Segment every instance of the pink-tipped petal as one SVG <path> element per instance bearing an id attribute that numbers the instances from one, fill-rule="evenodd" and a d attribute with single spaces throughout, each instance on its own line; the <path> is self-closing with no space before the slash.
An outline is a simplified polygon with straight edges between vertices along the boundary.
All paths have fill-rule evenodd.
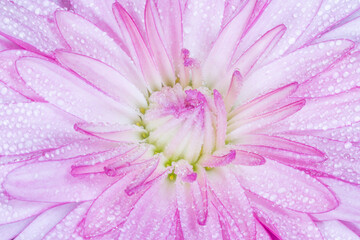
<path id="1" fill-rule="evenodd" d="M 354 240 L 359 239 L 359 235 L 350 229 L 345 225 L 339 221 L 335 220 L 331 221 L 325 221 L 317 222 L 316 224 L 322 235 L 326 240 L 335 240 L 339 239 L 344 240 Z"/>
<path id="2" fill-rule="evenodd" d="M 47 103 L 39 103 L 33 102 L 31 103 L 22 103 L 6 105 L 0 105 L 0 115 L 1 119 L 0 126 L 0 132 L 2 136 L 7 136 L 0 139 L 0 155 L 14 155 L 25 154 L 42 150 L 50 150 L 84 138 L 84 137 L 74 131 L 73 125 L 77 119 L 70 115 L 62 112 Z"/>
<path id="3" fill-rule="evenodd" d="M 277 207 L 273 205 L 269 202 L 265 200 L 251 194 L 248 194 L 251 204 L 253 208 L 254 212 L 261 223 L 265 225 L 277 238 L 282 239 L 291 239 L 294 235 L 297 238 L 307 240 L 324 240 L 319 230 L 311 219 L 307 214 L 296 212 L 282 208 Z"/>
<path id="4" fill-rule="evenodd" d="M 164 45 L 163 41 L 159 34 L 159 30 L 161 27 L 160 19 L 155 17 L 153 8 L 152 1 L 148 0 L 146 4 L 145 11 L 145 23 L 146 31 L 150 47 L 155 61 L 158 67 L 160 73 L 166 84 L 170 85 L 174 85 L 176 78 L 174 73 L 174 69 Z"/>
<path id="5" fill-rule="evenodd" d="M 256 130 L 261 129 L 267 126 L 278 122 L 289 117 L 289 116 L 293 115 L 301 110 L 305 105 L 305 100 L 299 100 L 301 101 L 294 102 L 285 106 L 275 110 L 253 118 L 243 120 L 243 121 L 234 122 L 233 124 L 229 126 L 227 130 L 229 134 L 227 135 L 227 139 L 235 142 L 240 141 L 243 135 L 249 133 L 253 132 Z"/>
<path id="6" fill-rule="evenodd" d="M 236 156 L 234 160 L 233 159 L 232 164 L 250 166 L 255 166 L 264 164 L 266 160 L 265 159 L 263 156 L 250 152 L 240 150 L 236 150 Z"/>
<path id="7" fill-rule="evenodd" d="M 143 94 L 147 94 L 145 86 L 140 89 L 136 86 L 137 82 L 133 82 L 132 83 L 133 79 L 127 79 L 120 73 L 110 66 L 98 60 L 82 55 L 69 52 L 62 51 L 58 51 L 56 54 L 56 58 L 64 65 L 77 73 L 82 77 L 101 90 L 116 100 L 127 104 L 134 107 L 145 107 L 147 104 L 145 97 Z"/>
<path id="8" fill-rule="evenodd" d="M 10 196 L 27 201 L 54 202 L 64 202 L 93 200 L 101 193 L 106 186 L 116 180 L 116 178 L 110 178 L 104 174 L 91 176 L 89 175 L 84 175 L 80 177 L 75 177 L 70 174 L 72 165 L 74 164 L 74 160 L 67 160 L 65 161 L 54 161 L 29 164 L 18 168 L 8 174 L 3 185 L 6 191 Z"/>
<path id="9" fill-rule="evenodd" d="M 0 25 L 0 35 L 1 35 L 9 39 L 25 49 L 40 53 L 40 52 L 51 56 L 53 51 L 58 48 L 67 48 L 56 28 L 55 24 L 49 22 L 45 16 L 40 16 L 33 12 L 10 1 L 0 1 L 0 8 L 4 10 L 0 16 L 0 20 L 3 24 Z"/>
<path id="10" fill-rule="evenodd" d="M 260 58 L 265 56 L 280 39 L 286 31 L 286 27 L 283 25 L 279 25 L 266 33 L 249 48 L 236 62 L 232 68 L 238 69 L 243 76 L 246 76 L 248 73 L 254 66 Z"/>
<path id="11" fill-rule="evenodd" d="M 21 77 L 25 80 L 26 83 L 49 102 L 63 110 L 87 121 L 98 122 L 119 122 L 128 123 L 137 118 L 135 110 L 122 104 L 116 102 L 71 73 L 52 62 L 38 58 L 28 57 L 17 61 L 16 65 Z"/>
<path id="12" fill-rule="evenodd" d="M 76 208 L 77 204 L 75 203 L 67 203 L 60 205 L 56 206 L 46 211 L 37 217 L 18 235 L 17 235 L 16 239 L 23 240 L 33 240 L 42 239 L 47 232 L 49 231 L 73 210 Z"/>
<path id="13" fill-rule="evenodd" d="M 227 229 L 230 239 L 238 239 L 255 240 L 255 220 L 248 200 L 243 189 L 232 172 L 224 168 L 213 173 L 209 173 L 209 187 L 211 190 L 211 201 L 223 219 L 224 222 L 231 227 Z"/>
<path id="14" fill-rule="evenodd" d="M 125 142 L 136 143 L 141 140 L 141 135 L 144 131 L 143 129 L 135 125 L 108 124 L 104 123 L 97 123 L 99 124 L 91 123 L 81 123 L 75 125 L 74 128 L 78 131 L 88 135 L 97 137 L 101 139 L 119 142 Z"/>
<path id="15" fill-rule="evenodd" d="M 216 109 L 217 116 L 216 117 L 216 147 L 217 149 L 221 149 L 225 144 L 226 133 L 227 123 L 227 114 L 224 102 L 220 93 L 216 90 L 214 90 L 213 93 L 214 97 L 214 101 Z"/>
<path id="16" fill-rule="evenodd" d="M 70 12 L 60 11 L 56 11 L 56 21 L 60 31 L 67 43 L 75 53 L 82 54 L 102 61 L 113 67 L 124 75 L 125 79 L 131 79 L 139 88 L 145 84 L 143 79 L 138 72 L 138 68 L 134 64 L 131 59 L 112 38 L 93 24 L 80 16 Z M 78 24 L 73 24 L 75 22 Z"/>
<path id="17" fill-rule="evenodd" d="M 340 41 L 332 41 L 311 45 L 297 50 L 289 54 L 266 65 L 249 75 L 243 85 L 241 94 L 238 99 L 238 103 L 245 102 L 272 90 L 276 89 L 290 82 L 296 82 L 301 83 L 313 77 L 324 70 L 330 65 L 338 60 L 346 54 L 353 46 L 353 42 L 346 40 L 342 40 Z M 297 64 L 291 64 L 294 59 L 304 60 L 300 61 L 297 61 Z"/>
<path id="18" fill-rule="evenodd" d="M 265 164 L 257 166 L 247 166 L 233 165 L 233 170 L 242 186 L 246 189 L 257 194 L 270 201 L 283 207 L 297 211 L 308 213 L 317 213 L 329 211 L 337 207 L 338 203 L 332 192 L 317 180 L 302 172 L 281 164 L 271 161 L 266 161 Z"/>
<path id="19" fill-rule="evenodd" d="M 153 184 L 149 184 L 143 188 L 132 195 L 128 195 L 125 191 L 126 188 L 131 182 L 136 173 L 136 171 L 127 175 L 123 178 L 119 180 L 109 187 L 102 193 L 98 197 L 93 203 L 87 213 L 84 225 L 84 236 L 88 238 L 93 237 L 104 234 L 121 225 L 125 222 L 127 218 L 133 209 L 135 205 L 144 194 Z M 103 214 L 98 214 L 99 212 L 103 212 Z"/>
<path id="20" fill-rule="evenodd" d="M 236 146 L 240 149 L 243 149 L 247 151 L 254 152 L 260 155 L 273 160 L 281 162 L 288 165 L 309 165 L 325 161 L 327 158 L 326 154 L 315 148 L 311 146 L 297 142 L 289 140 L 285 138 L 263 135 L 249 135 L 243 137 L 244 140 L 245 141 Z"/>
<path id="21" fill-rule="evenodd" d="M 202 70 L 203 70 L 203 76 L 206 81 L 206 84 L 211 87 L 216 87 L 220 92 L 224 93 L 226 88 L 231 83 L 227 82 L 224 82 L 228 79 L 223 79 L 228 67 L 235 48 L 238 42 L 242 36 L 255 6 L 256 0 L 249 0 L 248 2 L 237 16 L 233 18 L 223 30 L 221 31 L 204 63 Z M 217 80 L 222 78 L 221 84 Z"/>
<path id="22" fill-rule="evenodd" d="M 160 90 L 162 82 L 162 78 L 147 47 L 144 42 L 143 38 L 140 33 L 132 18 L 126 10 L 118 3 L 113 3 L 113 11 L 116 19 L 119 25 L 125 25 L 127 31 L 130 36 L 137 55 L 139 60 L 143 75 L 145 79 L 153 91 L 154 90 Z"/>
<path id="23" fill-rule="evenodd" d="M 235 102 L 237 98 L 240 93 L 241 88 L 243 79 L 243 77 L 239 71 L 237 69 L 235 72 L 234 70 L 231 80 L 230 85 L 225 98 L 224 99 L 225 105 L 228 112 L 234 107 Z"/>

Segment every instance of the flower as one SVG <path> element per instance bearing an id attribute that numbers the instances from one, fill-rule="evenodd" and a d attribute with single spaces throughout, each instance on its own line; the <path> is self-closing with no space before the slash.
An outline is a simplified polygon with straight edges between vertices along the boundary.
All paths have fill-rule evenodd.
<path id="1" fill-rule="evenodd" d="M 360 233 L 360 174 L 358 129 L 360 120 L 359 87 L 360 74 L 359 41 L 359 0 L 301 1 L 176 0 L 98 1 L 92 0 L 48 1 L 6 0 L 0 2 L 0 45 L 3 50 L 0 54 L 1 103 L 0 108 L 0 180 L 1 184 L 0 207 L 0 232 L 4 239 L 293 239 L 359 239 Z"/>

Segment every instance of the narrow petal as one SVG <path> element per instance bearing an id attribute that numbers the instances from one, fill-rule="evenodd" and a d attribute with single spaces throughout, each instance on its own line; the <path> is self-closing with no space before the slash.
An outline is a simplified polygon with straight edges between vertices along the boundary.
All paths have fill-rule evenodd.
<path id="1" fill-rule="evenodd" d="M 92 176 L 86 175 L 79 177 L 75 177 L 70 174 L 72 165 L 74 164 L 74 160 L 68 160 L 66 161 L 56 161 L 35 163 L 26 165 L 18 168 L 8 174 L 3 185 L 9 195 L 16 198 L 29 201 L 56 202 L 84 201 L 95 199 L 103 190 L 106 186 L 116 180 L 116 178 L 110 178 L 104 174 Z"/>
<path id="2" fill-rule="evenodd" d="M 123 224 L 126 220 L 132 210 L 133 210 L 134 206 L 143 195 L 151 186 L 147 186 L 141 190 L 131 195 L 126 194 L 125 189 L 131 182 L 134 176 L 134 173 L 127 174 L 128 175 L 116 182 L 104 191 L 93 203 L 90 208 L 86 216 L 84 227 L 84 236 L 88 238 L 104 234 L 117 227 Z M 98 212 L 103 212 L 104 214 L 99 215 Z"/>
<path id="3" fill-rule="evenodd" d="M 244 188 L 259 195 L 272 202 L 283 207 L 297 211 L 309 213 L 317 213 L 329 211 L 338 206 L 337 200 L 331 192 L 321 183 L 315 179 L 304 173 L 287 166 L 271 161 L 267 161 L 264 165 L 254 166 L 247 167 L 249 166 L 232 165 L 239 181 Z"/>
<path id="4" fill-rule="evenodd" d="M 217 114 L 216 125 L 216 147 L 217 149 L 221 149 L 225 144 L 226 132 L 227 124 L 227 120 L 226 116 L 227 114 L 224 102 L 222 98 L 220 93 L 216 90 L 213 91 L 215 105 Z"/>
<path id="5" fill-rule="evenodd" d="M 51 62 L 37 58 L 29 58 L 23 58 L 17 61 L 17 68 L 21 76 L 25 81 L 29 85 L 37 92 L 48 101 L 54 105 L 78 117 L 90 122 L 119 122 L 128 123 L 137 118 L 135 110 L 114 101 L 86 83 L 81 79 L 55 64 Z"/>
<path id="6" fill-rule="evenodd" d="M 148 49 L 145 44 L 143 39 L 139 31 L 132 18 L 126 10 L 118 3 L 114 3 L 113 7 L 113 11 L 116 19 L 120 25 L 124 24 L 130 36 L 140 63 L 143 75 L 147 82 L 153 90 L 159 90 L 161 87 L 162 79 L 160 74 L 156 66 Z"/>
<path id="7" fill-rule="evenodd" d="M 346 40 L 339 41 L 332 41 L 311 45 L 297 50 L 285 56 L 266 65 L 249 75 L 242 88 L 242 93 L 238 99 L 238 103 L 245 102 L 263 94 L 268 91 L 276 89 L 290 82 L 296 82 L 301 83 L 307 80 L 321 72 L 348 52 L 353 46 L 353 42 Z M 299 59 L 296 64 L 291 64 L 294 59 Z"/>
<path id="8" fill-rule="evenodd" d="M 77 118 L 62 112 L 47 103 L 22 103 L 7 105 L 0 105 L 0 115 L 2 120 L 0 123 L 0 132 L 2 136 L 7 136 L 0 139 L 0 155 L 14 155 L 25 154 L 42 150 L 50 150 L 84 138 L 84 137 L 74 131 L 73 126 Z"/>
<path id="9" fill-rule="evenodd" d="M 275 110 L 253 118 L 242 120 L 244 121 L 239 121 L 230 125 L 227 130 L 229 134 L 227 136 L 227 140 L 233 141 L 235 143 L 241 139 L 242 135 L 253 132 L 253 131 L 264 128 L 264 127 L 275 123 L 287 118 L 292 115 L 293 115 L 300 110 L 305 106 L 305 100 L 301 100 L 296 102 L 295 102 Z"/>
<path id="10" fill-rule="evenodd" d="M 90 22 L 78 15 L 64 11 L 56 11 L 56 22 L 63 37 L 74 52 L 88 56 L 100 60 L 113 67 L 124 75 L 125 79 L 131 79 L 141 90 L 145 83 L 142 77 L 138 74 L 138 70 L 128 55 L 122 50 L 118 44 L 104 32 Z M 78 24 L 73 24 L 75 22 Z"/>
<path id="11" fill-rule="evenodd" d="M 231 112 L 230 111 L 233 107 L 237 98 L 240 93 L 241 88 L 243 79 L 243 77 L 240 72 L 236 70 L 233 74 L 231 80 L 229 88 L 225 98 L 224 99 L 225 104 L 227 112 Z"/>
<path id="12" fill-rule="evenodd" d="M 70 212 L 76 207 L 77 203 L 69 203 L 54 207 L 47 211 L 43 213 L 36 218 L 16 237 L 16 239 L 23 240 L 33 240 L 42 239 L 47 232 L 49 231 L 57 224 Z"/>
<path id="13" fill-rule="evenodd" d="M 245 194 L 243 189 L 237 180 L 233 173 L 225 169 L 222 169 L 213 173 L 209 172 L 209 185 L 213 196 L 211 200 L 215 207 L 223 217 L 225 222 L 231 227 L 229 235 L 233 237 L 229 239 L 245 239 L 249 240 L 251 239 L 255 240 L 255 219 L 252 212 L 249 202 Z"/>
<path id="14" fill-rule="evenodd" d="M 107 124 L 103 123 L 96 124 L 86 123 L 80 123 L 82 124 L 77 124 L 73 127 L 78 131 L 92 136 L 98 137 L 101 139 L 119 142 L 129 142 L 138 143 L 141 139 L 141 135 L 144 131 L 143 129 L 134 125 Z"/>
<path id="15" fill-rule="evenodd" d="M 34 219 L 34 217 L 25 219 L 22 220 L 17 222 L 1 225 L 0 226 L 0 233 L 2 237 L 2 238 L 7 239 L 15 239 L 15 238 L 19 233 L 23 231 L 23 229 L 31 223 Z"/>
<path id="16" fill-rule="evenodd" d="M 326 160 L 327 156 L 322 152 L 314 147 L 297 142 L 291 141 L 287 139 L 278 137 L 263 135 L 249 135 L 247 136 L 243 136 L 244 142 L 239 143 L 238 148 L 243 149 L 247 151 L 253 152 L 270 159 L 281 162 L 285 164 L 292 165 L 307 165 L 322 162 Z"/>
<path id="17" fill-rule="evenodd" d="M 251 204 L 257 217 L 274 235 L 280 239 L 290 239 L 294 236 L 301 239 L 308 240 L 324 240 L 319 230 L 311 219 L 307 214 L 291 211 L 286 209 L 273 206 L 272 204 L 266 201 L 255 196 L 249 195 Z"/>
<path id="18" fill-rule="evenodd" d="M 204 63 L 202 70 L 203 70 L 203 76 L 206 81 L 206 84 L 211 87 L 216 87 L 220 92 L 224 92 L 224 88 L 226 88 L 230 84 L 225 82 L 224 75 L 226 72 L 235 48 L 238 42 L 242 36 L 252 13 L 256 2 L 255 0 L 250 0 L 244 7 L 241 11 L 226 27 L 221 31 Z M 224 79 L 221 82 L 221 87 L 216 81 L 219 79 Z"/>
<path id="19" fill-rule="evenodd" d="M 325 221 L 317 222 L 316 224 L 321 233 L 326 240 L 335 240 L 339 239 L 344 240 L 348 240 L 359 239 L 359 236 L 354 232 L 339 221 L 335 220 L 333 221 Z"/>
<path id="20" fill-rule="evenodd" d="M 171 229 L 176 211 L 177 210 L 176 203 L 175 186 L 167 181 L 164 181 L 152 187 L 143 195 L 129 215 L 124 225 L 120 229 L 121 234 L 120 239 L 154 238 L 163 239 L 165 240 Z M 176 236 L 176 233 L 172 234 Z"/>
<path id="21" fill-rule="evenodd" d="M 1 1 L 0 6 L 3 10 L 0 18 L 0 22 L 5 23 L 0 25 L 0 34 L 26 49 L 36 52 L 39 52 L 51 55 L 54 50 L 58 48 L 66 48 L 66 46 L 61 38 L 60 34 L 56 30 L 55 25 L 50 23 L 46 17 L 38 15 L 10 1 Z"/>
<path id="22" fill-rule="evenodd" d="M 243 76 L 246 76 L 250 70 L 254 67 L 259 59 L 268 53 L 280 39 L 286 31 L 286 27 L 284 25 L 280 25 L 270 30 L 266 33 L 249 48 L 234 64 L 233 68 L 238 69 Z"/>
<path id="23" fill-rule="evenodd" d="M 150 47 L 152 51 L 152 54 L 157 65 L 164 82 L 168 85 L 175 85 L 176 76 L 174 74 L 174 69 L 170 60 L 162 39 L 159 34 L 159 28 L 161 27 L 159 18 L 155 18 L 153 8 L 151 1 L 148 0 L 146 4 L 145 11 L 145 23 L 147 35 Z"/>
<path id="24" fill-rule="evenodd" d="M 335 194 L 339 201 L 339 206 L 335 209 L 329 212 L 321 214 L 312 214 L 316 219 L 323 220 L 339 220 L 352 222 L 355 221 L 360 222 L 360 205 L 357 200 L 360 196 L 360 191 L 358 187 L 332 178 L 318 178 L 323 182 L 330 187 Z"/>
<path id="25" fill-rule="evenodd" d="M 98 60 L 82 55 L 69 52 L 61 51 L 56 52 L 56 58 L 64 65 L 77 73 L 82 77 L 101 90 L 106 94 L 117 100 L 121 102 L 125 102 L 129 105 L 135 107 L 145 107 L 147 104 L 146 100 L 143 94 L 146 93 L 146 88 L 139 89 L 135 86 L 136 82 L 130 82 L 134 79 L 127 79 L 117 71 L 113 68 Z"/>

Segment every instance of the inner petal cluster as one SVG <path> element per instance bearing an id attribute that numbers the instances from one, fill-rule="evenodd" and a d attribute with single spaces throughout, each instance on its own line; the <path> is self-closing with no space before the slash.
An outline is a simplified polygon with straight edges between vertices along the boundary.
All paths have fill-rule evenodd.
<path id="1" fill-rule="evenodd" d="M 159 91 L 152 94 L 149 99 L 149 106 L 144 115 L 142 120 L 142 124 L 147 133 L 143 136 L 146 142 L 154 146 L 154 153 L 161 153 L 166 157 L 165 164 L 169 165 L 173 162 L 184 160 L 193 165 L 197 163 L 203 157 L 212 154 L 216 149 L 216 139 L 220 138 L 224 140 L 223 136 L 217 136 L 216 126 L 219 113 L 214 98 L 214 94 L 210 90 L 204 87 L 198 89 L 184 88 L 178 84 L 173 87 L 164 87 Z M 217 95 L 221 94 L 215 93 Z"/>

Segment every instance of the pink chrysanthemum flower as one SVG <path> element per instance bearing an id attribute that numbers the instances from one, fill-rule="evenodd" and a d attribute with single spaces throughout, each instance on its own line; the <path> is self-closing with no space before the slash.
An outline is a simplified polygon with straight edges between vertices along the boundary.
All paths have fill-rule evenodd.
<path id="1" fill-rule="evenodd" d="M 189 239 L 229 239 L 264 240 L 268 239 L 351 240 L 360 239 L 360 144 L 360 57 L 358 45 L 360 38 L 359 0 L 311 0 L 305 1 L 255 0 L 31 0 L 0 0 L 0 96 L 0 183 L 0 239 L 34 240 L 43 239 Z"/>

